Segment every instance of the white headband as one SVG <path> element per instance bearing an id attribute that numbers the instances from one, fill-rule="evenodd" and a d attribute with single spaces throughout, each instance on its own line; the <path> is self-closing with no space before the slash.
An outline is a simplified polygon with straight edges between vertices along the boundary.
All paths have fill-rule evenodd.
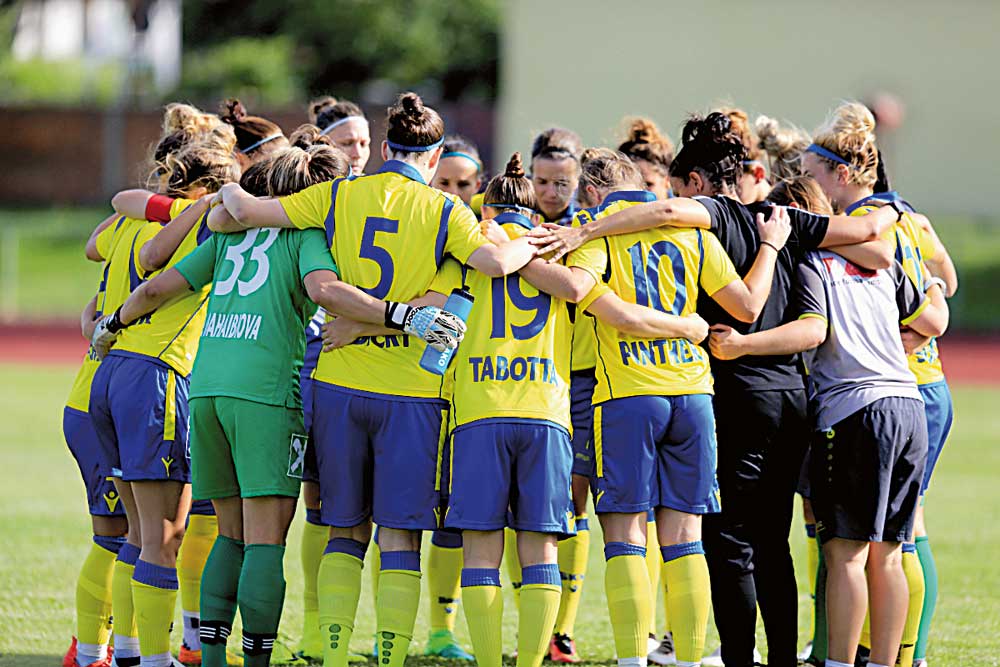
<path id="1" fill-rule="evenodd" d="M 250 146 L 245 148 L 238 151 L 245 154 L 257 148 L 266 143 L 276 139 L 285 136 L 280 132 L 264 138 L 256 142 Z"/>
<path id="2" fill-rule="evenodd" d="M 362 116 L 352 115 L 338 120 L 329 125 L 320 132 L 320 136 L 325 136 L 334 129 L 339 126 L 353 120 L 360 120 L 368 124 L 367 119 Z"/>

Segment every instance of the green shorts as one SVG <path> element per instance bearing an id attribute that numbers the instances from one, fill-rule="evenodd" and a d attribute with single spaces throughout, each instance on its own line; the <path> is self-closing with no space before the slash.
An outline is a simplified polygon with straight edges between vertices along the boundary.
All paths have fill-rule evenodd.
<path id="1" fill-rule="evenodd" d="M 231 397 L 191 397 L 189 404 L 193 495 L 195 499 L 214 499 L 238 496 L 243 498 L 265 496 L 298 497 L 307 439 L 301 410 L 259 403 Z"/>

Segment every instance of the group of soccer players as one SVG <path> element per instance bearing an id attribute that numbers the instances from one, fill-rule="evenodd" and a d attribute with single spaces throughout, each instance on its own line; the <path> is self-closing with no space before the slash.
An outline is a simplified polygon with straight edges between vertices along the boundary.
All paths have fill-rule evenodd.
<path id="1" fill-rule="evenodd" d="M 387 112 L 381 169 L 366 174 L 372 137 L 362 108 L 327 96 L 309 105 L 309 121 L 290 134 L 231 100 L 217 116 L 180 103 L 167 106 L 147 189 L 121 191 L 87 243 L 87 257 L 104 264 L 100 287 L 80 318 L 91 345 L 64 411 L 64 434 L 85 481 L 95 537 L 77 583 L 77 631 L 63 667 L 167 667 L 178 589 L 184 618 L 181 664 L 266 666 L 273 659 L 285 594 L 284 546 L 301 490 L 306 517 L 302 540 L 304 627 L 295 660 L 344 667 L 349 661 L 366 554 L 374 538 L 375 654 L 385 667 L 402 666 L 411 645 L 425 571 L 431 612 L 426 654 L 500 667 L 503 649 L 501 563 L 505 563 L 518 609 L 517 664 L 582 661 L 574 640 L 590 545 L 589 502 L 603 531 L 607 609 L 619 665 L 701 664 L 711 607 L 722 645 L 704 664 L 753 666 L 758 606 L 765 624 L 768 665 L 798 664 L 798 597 L 788 540 L 796 491 L 803 496 L 815 599 L 815 638 L 800 659 L 834 667 L 925 663 L 937 575 L 923 522 L 922 500 L 951 423 L 951 403 L 934 340 L 948 328 L 947 297 L 958 287 L 954 266 L 928 220 L 888 187 L 871 113 L 859 103 L 842 103 L 814 135 L 730 108 L 686 120 L 679 150 L 648 119 L 634 119 L 618 148 L 584 148 L 574 132 L 554 127 L 535 137 L 526 166 L 517 152 L 491 180 L 473 143 L 445 132 L 444 120 L 414 93 L 403 93 Z M 453 635 L 458 604 L 466 611 L 472 653 Z M 226 650 L 237 609 L 242 619 L 242 652 Z M 656 636 L 656 607 L 663 596 L 668 633 Z M 421 564 L 422 532 L 432 531 L 428 562 Z"/>

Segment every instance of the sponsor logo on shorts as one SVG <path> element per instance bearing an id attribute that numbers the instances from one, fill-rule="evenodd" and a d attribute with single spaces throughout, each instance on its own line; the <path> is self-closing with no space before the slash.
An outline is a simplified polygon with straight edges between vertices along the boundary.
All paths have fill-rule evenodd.
<path id="1" fill-rule="evenodd" d="M 290 439 L 289 454 L 289 463 L 287 476 L 302 480 L 304 468 L 304 457 L 307 445 L 308 439 L 307 435 L 293 434 Z"/>
<path id="2" fill-rule="evenodd" d="M 111 490 L 103 494 L 103 497 L 106 503 L 109 512 L 113 513 L 115 510 L 120 499 L 119 495 L 113 490 Z"/>

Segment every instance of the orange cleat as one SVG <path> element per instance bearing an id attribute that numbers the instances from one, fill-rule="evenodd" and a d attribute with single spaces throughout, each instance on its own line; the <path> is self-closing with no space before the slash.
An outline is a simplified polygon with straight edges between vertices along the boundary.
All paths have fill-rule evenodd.
<path id="1" fill-rule="evenodd" d="M 187 667 L 199 667 L 202 663 L 202 654 L 201 650 L 192 650 L 182 643 L 178 655 L 178 661 Z"/>
<path id="2" fill-rule="evenodd" d="M 568 635 L 556 633 L 552 638 L 550 644 L 549 657 L 552 661 L 557 663 L 572 664 L 580 663 L 581 659 L 577 653 L 574 641 Z"/>
<path id="3" fill-rule="evenodd" d="M 63 658 L 62 667 L 76 667 L 77 647 L 77 639 L 74 635 L 72 638 L 71 644 Z"/>

